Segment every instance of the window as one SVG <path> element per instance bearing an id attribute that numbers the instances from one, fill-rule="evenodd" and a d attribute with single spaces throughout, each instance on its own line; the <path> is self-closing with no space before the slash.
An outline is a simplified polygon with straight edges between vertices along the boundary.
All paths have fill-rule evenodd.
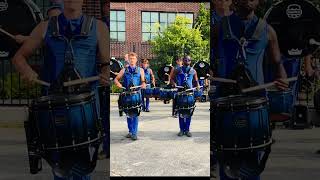
<path id="1" fill-rule="evenodd" d="M 125 11 L 119 11 L 111 10 L 110 13 L 110 37 L 111 41 L 125 41 L 126 37 L 126 22 Z"/>
<path id="2" fill-rule="evenodd" d="M 146 41 L 151 40 L 158 34 L 156 33 L 162 32 L 171 24 L 175 21 L 177 15 L 189 18 L 191 21 L 190 25 L 189 23 L 190 28 L 192 28 L 193 22 L 193 13 L 178 13 L 158 12 L 142 12 L 142 41 Z"/>

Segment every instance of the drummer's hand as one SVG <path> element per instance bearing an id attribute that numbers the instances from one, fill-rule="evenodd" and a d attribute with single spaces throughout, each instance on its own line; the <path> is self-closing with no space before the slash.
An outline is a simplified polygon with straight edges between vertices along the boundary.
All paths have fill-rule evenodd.
<path id="1" fill-rule="evenodd" d="M 110 80 L 108 79 L 108 75 L 102 73 L 99 75 L 100 79 L 100 83 L 104 86 L 109 86 L 110 84 Z"/>
<path id="2" fill-rule="evenodd" d="M 198 92 L 201 88 L 201 87 L 198 83 L 197 88 Z"/>
<path id="3" fill-rule="evenodd" d="M 24 43 L 24 42 L 28 37 L 29 36 L 17 35 L 15 36 L 14 37 L 16 42 L 20 44 Z"/>
<path id="4" fill-rule="evenodd" d="M 141 85 L 142 90 L 143 89 L 146 89 L 146 83 L 144 81 Z"/>
<path id="5" fill-rule="evenodd" d="M 36 79 L 38 79 L 38 75 L 35 71 L 31 70 L 30 71 L 22 73 L 21 78 L 25 81 L 26 81 L 28 85 L 32 85 L 34 84 Z"/>
<path id="6" fill-rule="evenodd" d="M 274 82 L 276 87 L 281 90 L 285 90 L 289 87 L 289 83 L 286 81 L 282 79 L 276 79 Z"/>

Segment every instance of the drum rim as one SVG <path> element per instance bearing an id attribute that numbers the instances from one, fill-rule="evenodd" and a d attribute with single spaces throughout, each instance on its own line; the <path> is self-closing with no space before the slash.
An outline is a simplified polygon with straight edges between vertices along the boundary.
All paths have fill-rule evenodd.
<path id="1" fill-rule="evenodd" d="M 90 92 L 82 93 L 80 94 L 68 95 L 64 98 L 63 99 L 63 94 L 60 95 L 60 93 L 58 96 L 53 94 L 52 95 L 42 96 L 37 98 L 32 102 L 32 106 L 46 106 L 64 104 L 68 103 L 73 104 L 82 103 L 80 102 L 88 101 L 93 98 L 94 98 L 95 94 L 94 90 Z M 59 97 L 59 99 L 54 99 L 55 97 Z"/>
<path id="2" fill-rule="evenodd" d="M 220 146 L 220 148 L 218 144 L 214 139 L 213 142 L 214 144 L 215 142 L 218 151 L 247 151 L 259 149 L 264 148 L 268 147 L 267 146 L 272 144 L 272 138 L 270 135 L 270 137 L 266 143 L 261 144 L 252 146 L 244 147 L 237 148 L 233 147 L 229 148 L 230 147 L 226 148 Z"/>
<path id="3" fill-rule="evenodd" d="M 215 108 L 219 108 L 219 110 L 225 108 L 238 107 L 236 108 L 251 106 L 260 106 L 264 105 L 268 103 L 268 99 L 266 97 L 252 96 L 235 95 L 231 95 L 231 96 L 222 97 L 214 99 L 213 98 L 212 104 Z M 244 97 L 251 98 L 250 100 L 253 98 L 257 98 L 252 102 L 253 101 L 245 101 L 245 103 L 235 103 L 237 104 L 229 103 L 222 103 L 221 104 L 222 100 L 226 100 L 229 98 L 242 98 Z"/>

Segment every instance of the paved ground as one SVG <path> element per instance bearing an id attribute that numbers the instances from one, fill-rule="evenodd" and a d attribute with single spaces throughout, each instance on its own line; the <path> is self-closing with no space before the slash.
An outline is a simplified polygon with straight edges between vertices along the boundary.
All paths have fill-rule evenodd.
<path id="1" fill-rule="evenodd" d="M 262 174 L 262 180 L 286 180 L 319 179 L 320 175 L 320 155 L 315 153 L 315 151 L 320 150 L 320 128 L 312 128 L 314 129 L 297 130 L 277 129 L 273 131 L 273 136 L 276 140 L 276 143 L 272 145 L 272 151 L 267 162 L 266 168 Z"/>
<path id="2" fill-rule="evenodd" d="M 24 130 L 23 128 L 0 128 L 0 180 L 16 180 L 20 179 L 27 180 L 46 180 L 53 179 L 50 166 L 43 160 L 43 170 L 36 175 L 31 175 L 29 172 L 29 165 L 27 153 L 27 149 L 25 137 Z M 108 162 L 107 160 L 100 160 L 97 164 L 96 170 L 93 174 L 92 180 L 105 180 L 107 175 L 106 171 Z M 3 127 L 1 123 L 0 121 L 0 127 Z"/>
<path id="3" fill-rule="evenodd" d="M 191 124 L 191 130 L 193 137 L 189 138 L 185 136 L 179 137 L 176 135 L 179 130 L 178 119 L 171 118 L 171 104 L 164 104 L 161 101 L 151 102 L 151 112 L 141 114 L 139 124 L 139 131 L 138 140 L 134 142 L 124 137 L 128 132 L 125 116 L 119 117 L 117 105 L 112 99 L 111 108 L 111 176 L 175 176 L 209 176 L 210 163 L 209 156 L 210 155 L 209 148 L 210 129 L 209 124 L 209 103 L 198 103 Z"/>

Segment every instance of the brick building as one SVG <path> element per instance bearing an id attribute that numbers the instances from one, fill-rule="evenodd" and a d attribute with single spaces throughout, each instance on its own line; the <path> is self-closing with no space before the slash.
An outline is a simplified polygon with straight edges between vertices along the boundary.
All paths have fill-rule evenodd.
<path id="1" fill-rule="evenodd" d="M 163 3 L 165 2 L 157 3 L 118 3 L 110 2 L 110 35 L 111 41 L 110 45 L 111 51 L 111 56 L 118 58 L 123 58 L 124 54 L 129 51 L 135 51 L 142 58 L 147 58 L 152 59 L 153 57 L 148 40 L 151 40 L 160 29 L 160 32 L 167 26 L 174 21 L 177 15 L 183 16 L 189 18 L 193 24 L 194 23 L 199 11 L 200 5 L 199 3 L 188 2 L 174 3 Z M 155 27 L 157 23 L 159 27 Z"/>

